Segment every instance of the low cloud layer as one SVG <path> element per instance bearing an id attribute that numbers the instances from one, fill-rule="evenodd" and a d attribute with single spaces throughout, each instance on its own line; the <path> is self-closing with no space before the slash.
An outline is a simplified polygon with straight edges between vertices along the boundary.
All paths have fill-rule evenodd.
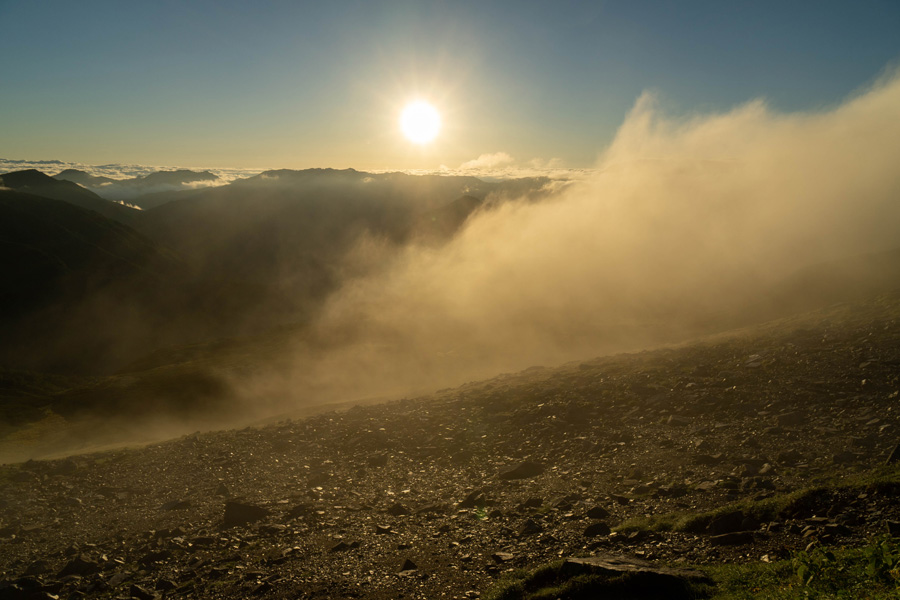
<path id="1" fill-rule="evenodd" d="M 557 158 L 548 159 L 534 158 L 524 162 L 518 160 L 506 152 L 500 151 L 496 152 L 480 154 L 477 158 L 463 162 L 457 169 L 442 165 L 437 173 L 448 175 L 465 175 L 474 176 L 487 180 L 505 180 L 530 177 L 543 177 L 560 180 L 580 180 L 590 177 L 595 171 L 591 168 L 576 168 L 566 167 L 561 159 Z"/>
<path id="2" fill-rule="evenodd" d="M 308 400 L 404 392 L 450 384 L 536 364 L 555 363 L 677 339 L 702 331 L 722 315 L 735 318 L 773 283 L 805 265 L 895 247 L 900 212 L 900 79 L 894 75 L 830 111 L 784 114 L 771 111 L 763 101 L 753 101 L 727 112 L 680 119 L 667 116 L 651 95 L 641 97 L 602 156 L 595 175 L 568 188 L 555 198 L 537 203 L 510 202 L 476 213 L 459 236 L 442 249 L 408 247 L 375 276 L 351 282 L 330 303 L 316 329 L 316 343 L 301 343 L 290 379 L 292 388 L 310 396 Z"/>
<path id="3" fill-rule="evenodd" d="M 222 184 L 259 174 L 263 170 L 257 169 L 212 169 L 188 167 L 128 164 L 117 164 L 94 165 L 78 162 L 54 160 L 33 160 L 0 158 L 0 173 L 29 169 L 37 169 L 49 175 L 54 175 L 67 169 L 75 169 L 84 171 L 93 176 L 99 176 L 122 180 L 145 176 L 158 171 L 170 171 L 180 169 L 188 169 L 196 171 L 209 171 L 219 177 Z"/>
<path id="4" fill-rule="evenodd" d="M 489 154 L 481 154 L 478 158 L 463 163 L 460 167 L 461 170 L 476 169 L 491 169 L 509 165 L 516 161 L 507 152 L 497 152 Z"/>

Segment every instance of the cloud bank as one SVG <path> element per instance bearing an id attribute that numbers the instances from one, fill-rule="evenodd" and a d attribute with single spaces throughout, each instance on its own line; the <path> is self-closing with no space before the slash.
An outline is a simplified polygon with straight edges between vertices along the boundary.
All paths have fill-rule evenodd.
<path id="1" fill-rule="evenodd" d="M 491 169 L 507 165 L 515 162 L 512 156 L 505 152 L 498 152 L 489 154 L 482 154 L 476 159 L 465 162 L 459 167 L 463 170 L 474 169 Z"/>
<path id="2" fill-rule="evenodd" d="M 154 172 L 187 169 L 197 171 L 209 171 L 219 177 L 222 184 L 256 175 L 263 171 L 259 169 L 221 168 L 202 168 L 178 166 L 170 166 L 127 164 L 116 163 L 100 165 L 95 165 L 72 161 L 50 160 L 33 160 L 0 158 L 0 173 L 29 169 L 36 169 L 50 175 L 54 175 L 67 169 L 75 169 L 84 171 L 91 175 L 123 180 L 146 176 Z"/>
<path id="3" fill-rule="evenodd" d="M 317 326 L 314 341 L 301 343 L 289 378 L 291 388 L 318 399 L 397 393 L 451 384 L 537 364 L 556 363 L 683 338 L 739 315 L 773 283 L 808 264 L 897 246 L 900 196 L 900 79 L 894 75 L 829 111 L 780 114 L 758 99 L 727 112 L 680 119 L 666 116 L 652 96 L 642 95 L 599 160 L 596 175 L 571 186 L 555 198 L 537 203 L 509 202 L 476 213 L 453 241 L 441 248 L 407 247 L 375 276 L 352 281 L 330 302 Z"/>
<path id="4" fill-rule="evenodd" d="M 584 179 L 594 174 L 594 169 L 576 168 L 566 167 L 561 159 L 557 158 L 548 159 L 534 158 L 523 163 L 517 160 L 507 152 L 500 151 L 491 153 L 483 153 L 476 158 L 462 163 L 458 168 L 452 168 L 442 164 L 438 174 L 475 176 L 485 180 L 504 180 L 533 177 L 545 177 L 550 179 L 571 181 Z"/>

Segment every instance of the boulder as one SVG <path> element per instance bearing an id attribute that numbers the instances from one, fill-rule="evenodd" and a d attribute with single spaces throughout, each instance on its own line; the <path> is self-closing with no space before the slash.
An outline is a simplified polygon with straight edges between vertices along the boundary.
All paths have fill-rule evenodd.
<path id="1" fill-rule="evenodd" d="M 886 460 L 886 464 L 890 465 L 895 463 L 900 462 L 900 443 L 894 447 L 894 448 Z"/>
<path id="2" fill-rule="evenodd" d="M 543 465 L 534 462 L 526 461 L 514 468 L 500 473 L 498 477 L 502 480 L 526 479 L 535 477 L 541 475 L 545 469 Z"/>
<path id="3" fill-rule="evenodd" d="M 258 521 L 268 516 L 269 511 L 259 506 L 232 501 L 228 501 L 225 506 L 224 519 L 223 525 L 227 528 L 244 525 Z"/>
<path id="4" fill-rule="evenodd" d="M 719 515 L 712 519 L 707 527 L 707 532 L 713 535 L 720 535 L 744 530 L 746 529 L 743 525 L 745 518 L 744 514 L 740 511 L 734 511 Z"/>
<path id="5" fill-rule="evenodd" d="M 527 535 L 539 533 L 544 530 L 541 526 L 532 519 L 528 519 L 523 525 L 520 531 L 520 535 Z"/>
<path id="6" fill-rule="evenodd" d="M 584 530 L 583 535 L 586 537 L 594 537 L 604 535 L 609 535 L 611 531 L 610 527 L 606 523 L 602 522 L 598 522 L 590 525 Z"/>
<path id="7" fill-rule="evenodd" d="M 609 511 L 604 508 L 600 506 L 595 505 L 588 510 L 586 514 L 587 517 L 593 519 L 604 519 L 609 517 L 610 515 Z"/>
<path id="8" fill-rule="evenodd" d="M 743 545 L 753 543 L 754 539 L 752 532 L 746 531 L 741 531 L 712 536 L 710 539 L 710 544 L 714 546 L 722 546 Z"/>
<path id="9" fill-rule="evenodd" d="M 407 515 L 411 513 L 410 509 L 400 503 L 396 503 L 387 509 L 387 513 L 393 516 L 402 516 Z"/>
<path id="10" fill-rule="evenodd" d="M 85 555 L 79 555 L 74 558 L 68 563 L 63 568 L 56 576 L 60 578 L 70 575 L 75 575 L 84 576 L 93 574 L 99 572 L 102 568 L 97 562 L 93 561 Z"/>

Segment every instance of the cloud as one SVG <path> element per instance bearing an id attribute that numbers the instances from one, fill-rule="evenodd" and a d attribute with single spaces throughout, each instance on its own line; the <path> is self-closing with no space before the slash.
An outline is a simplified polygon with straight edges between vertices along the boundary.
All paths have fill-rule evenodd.
<path id="1" fill-rule="evenodd" d="M 773 111 L 759 99 L 725 112 L 682 119 L 667 116 L 650 94 L 639 98 L 590 176 L 543 202 L 509 202 L 474 213 L 461 233 L 442 248 L 407 246 L 374 275 L 349 282 L 330 300 L 314 330 L 319 347 L 300 342 L 289 378 L 291 387 L 335 398 L 426 390 L 537 364 L 558 363 L 680 339 L 707 330 L 718 322 L 734 322 L 778 280 L 809 264 L 895 247 L 900 211 L 900 79 L 892 76 L 829 111 L 784 114 Z"/>
<path id="2" fill-rule="evenodd" d="M 148 175 L 155 172 L 185 169 L 196 171 L 208 171 L 219 177 L 218 185 L 229 183 L 235 180 L 250 177 L 261 173 L 263 169 L 217 168 L 205 168 L 178 166 L 169 166 L 116 163 L 96 165 L 72 161 L 48 160 L 33 160 L 0 158 L 0 173 L 29 169 L 36 169 L 50 175 L 54 175 L 67 169 L 75 169 L 85 171 L 91 175 L 108 177 L 119 180 L 131 179 Z"/>
<path id="3" fill-rule="evenodd" d="M 506 152 L 495 152 L 497 153 L 481 154 L 478 158 L 465 162 L 459 166 L 461 170 L 471 170 L 494 169 L 514 163 L 515 159 Z"/>
<path id="4" fill-rule="evenodd" d="M 542 159 L 544 158 L 533 158 L 527 163 L 531 168 L 541 170 L 558 170 L 564 168 L 564 161 L 560 158 Z"/>
<path id="5" fill-rule="evenodd" d="M 539 158 L 533 158 L 522 165 L 507 152 L 483 153 L 477 158 L 463 163 L 456 169 L 443 165 L 435 172 L 439 174 L 476 176 L 483 179 L 496 181 L 532 177 L 543 177 L 562 180 L 576 180 L 583 179 L 595 170 L 591 168 L 581 168 L 577 169 L 566 167 L 562 159 L 556 158 L 547 159 Z"/>
<path id="6" fill-rule="evenodd" d="M 143 208 L 137 205 L 132 204 L 128 203 L 123 200 L 118 200 L 117 203 L 126 207 L 141 211 Z"/>
<path id="7" fill-rule="evenodd" d="M 123 183 L 112 182 L 88 188 L 107 199 L 121 203 L 138 198 L 143 195 L 167 192 L 171 192 L 219 186 L 225 184 L 222 180 L 173 183 L 147 184 L 136 184 L 131 180 L 124 180 Z"/>

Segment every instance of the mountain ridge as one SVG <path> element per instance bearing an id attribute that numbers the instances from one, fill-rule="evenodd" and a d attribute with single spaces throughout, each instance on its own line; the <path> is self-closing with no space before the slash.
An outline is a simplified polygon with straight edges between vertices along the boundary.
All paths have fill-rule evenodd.
<path id="1" fill-rule="evenodd" d="M 21 171 L 10 172 L 0 175 L 0 185 L 31 194 L 68 202 L 85 209 L 94 211 L 104 216 L 126 224 L 134 223 L 139 217 L 139 211 L 135 210 L 105 199 L 93 192 L 73 182 L 64 180 L 58 180 L 34 169 L 29 169 Z"/>

